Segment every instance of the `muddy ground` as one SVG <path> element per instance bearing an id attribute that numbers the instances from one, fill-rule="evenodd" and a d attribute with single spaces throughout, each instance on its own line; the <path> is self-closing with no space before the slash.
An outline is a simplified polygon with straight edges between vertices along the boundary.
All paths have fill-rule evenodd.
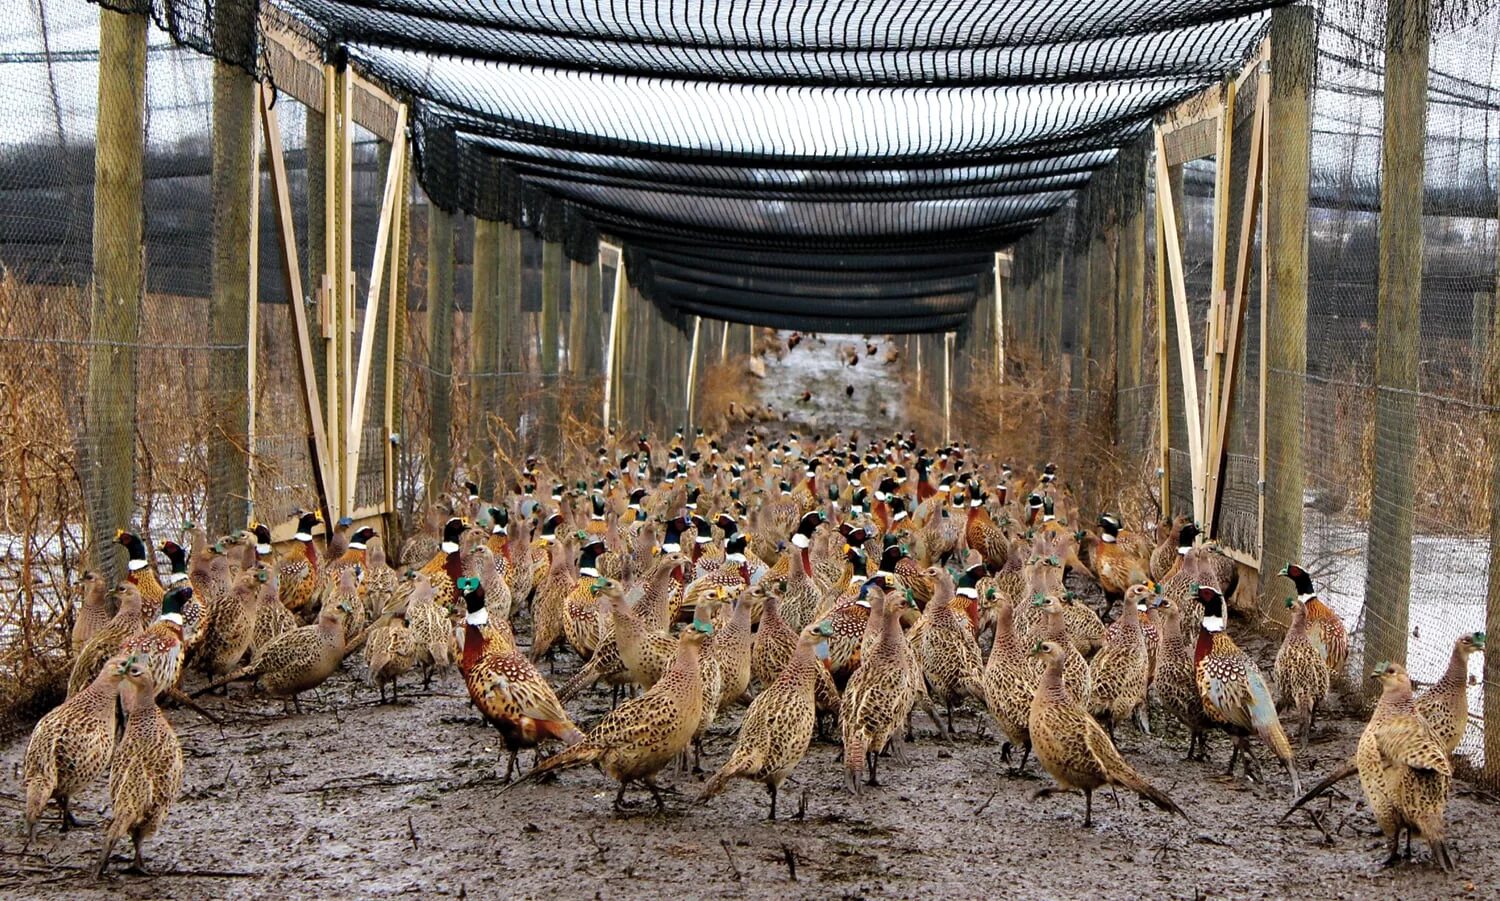
<path id="1" fill-rule="evenodd" d="M 1221 778 L 1229 745 L 1218 737 L 1210 764 L 1181 762 L 1186 736 L 1144 738 L 1125 728 L 1119 737 L 1126 756 L 1190 812 L 1190 825 L 1122 794 L 1118 810 L 1106 794 L 1096 798 L 1094 827 L 1083 829 L 1081 796 L 1030 797 L 1046 777 L 1008 778 L 984 715 L 961 710 L 956 741 L 944 745 L 922 717 L 908 767 L 882 766 L 884 785 L 855 800 L 844 792 L 837 745 L 817 742 L 783 793 L 779 822 L 766 822 L 765 794 L 756 785 L 741 782 L 706 807 L 691 803 L 701 779 L 674 775 L 667 815 L 653 815 L 643 792 L 633 816 L 611 811 L 615 785 L 592 768 L 502 793 L 503 760 L 494 732 L 481 726 L 453 672 L 427 692 L 409 691 L 396 706 L 380 706 L 354 672 L 337 677 L 293 716 L 241 685 L 207 703 L 227 721 L 221 729 L 184 710 L 170 711 L 187 753 L 186 793 L 146 852 L 155 877 L 115 874 L 96 884 L 88 873 L 98 855 L 104 782 L 87 794 L 83 807 L 94 826 L 62 836 L 51 814 L 30 853 L 23 856 L 19 785 L 13 778 L 0 796 L 0 894 L 13 897 L 92 898 L 306 896 L 765 897 L 823 897 L 1232 898 L 1495 897 L 1500 878 L 1500 829 L 1495 802 L 1460 786 L 1447 816 L 1461 872 L 1448 877 L 1427 865 L 1422 847 L 1416 863 L 1382 870 L 1383 849 L 1369 815 L 1345 799 L 1318 802 L 1323 829 L 1301 814 L 1285 826 L 1276 823 L 1291 796 L 1285 775 L 1268 767 L 1266 785 Z M 1313 779 L 1350 753 L 1361 724 L 1335 718 L 1300 760 Z M 710 736 L 705 765 L 718 766 L 733 744 L 728 724 Z M 609 699 L 599 692 L 574 705 L 585 724 L 601 714 Z M 25 743 L 13 743 L 0 759 L 16 775 Z M 563 658 L 559 678 L 577 661 Z"/>

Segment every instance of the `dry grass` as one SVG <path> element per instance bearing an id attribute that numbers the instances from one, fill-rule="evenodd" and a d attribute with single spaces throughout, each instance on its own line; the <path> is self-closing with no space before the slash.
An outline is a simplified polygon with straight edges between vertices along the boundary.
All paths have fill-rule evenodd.
<path id="1" fill-rule="evenodd" d="M 723 433 L 746 422 L 747 412 L 758 409 L 760 404 L 760 381 L 747 375 L 747 358 L 738 354 L 724 361 L 706 366 L 700 371 L 696 399 L 696 417 L 699 424 L 709 433 Z"/>
<path id="2" fill-rule="evenodd" d="M 1006 382 L 985 381 L 957 391 L 953 404 L 953 438 L 968 441 L 990 458 L 1008 461 L 1019 469 L 1039 469 L 1047 461 L 1055 462 L 1079 501 L 1089 522 L 1097 512 L 1107 509 L 1121 512 L 1129 523 L 1155 521 L 1161 510 L 1155 491 L 1155 455 L 1144 455 L 1116 444 L 1113 436 L 1114 404 L 1059 388 L 1056 369 L 1046 369 L 1035 354 L 1019 349 L 1011 353 Z M 915 391 L 908 374 L 908 410 L 922 435 L 941 435 L 941 404 Z"/>

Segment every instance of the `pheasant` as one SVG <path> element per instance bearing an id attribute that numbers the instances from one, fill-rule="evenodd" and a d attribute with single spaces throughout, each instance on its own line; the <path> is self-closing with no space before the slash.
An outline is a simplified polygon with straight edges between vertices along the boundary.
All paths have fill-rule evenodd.
<path id="1" fill-rule="evenodd" d="M 512 786 L 536 779 L 549 772 L 592 764 L 621 784 L 613 806 L 623 810 L 625 790 L 631 783 L 640 782 L 650 790 L 659 812 L 666 808 L 655 782 L 656 774 L 685 751 L 696 731 L 703 709 L 703 689 L 699 661 L 700 649 L 713 628 L 709 624 L 696 621 L 680 633 L 676 657 L 663 677 L 640 697 L 625 702 L 609 713 L 579 742 L 545 760 L 515 782 Z"/>
<path id="2" fill-rule="evenodd" d="M 1084 828 L 1091 826 L 1093 792 L 1104 785 L 1115 785 L 1130 789 L 1162 810 L 1190 819 L 1171 798 L 1150 784 L 1123 759 L 1105 731 L 1064 685 L 1064 666 L 1071 649 L 1057 641 L 1045 641 L 1034 646 L 1032 654 L 1046 663 L 1029 713 L 1028 726 L 1036 757 L 1062 790 L 1080 789 L 1085 797 Z M 1037 794 L 1050 794 L 1056 789 L 1045 789 Z"/>
<path id="3" fill-rule="evenodd" d="M 1416 710 L 1427 722 L 1447 754 L 1451 756 L 1461 741 L 1469 722 L 1467 693 L 1469 674 L 1468 658 L 1473 652 L 1486 650 L 1486 633 L 1475 632 L 1460 636 L 1456 642 L 1444 675 L 1416 699 Z"/>
<path id="4" fill-rule="evenodd" d="M 1134 584 L 1124 591 L 1121 616 L 1106 629 L 1102 647 L 1091 661 L 1092 684 L 1087 707 L 1091 714 L 1101 719 L 1113 739 L 1114 726 L 1134 716 L 1143 733 L 1151 734 L 1146 720 L 1148 659 L 1145 635 L 1140 626 L 1138 604 L 1152 593 L 1145 584 Z"/>
<path id="5" fill-rule="evenodd" d="M 310 607 L 313 592 L 318 582 L 319 554 L 311 531 L 322 521 L 318 512 L 298 511 L 296 531 L 293 537 L 293 545 L 278 559 L 281 601 L 287 609 L 298 615 Z"/>
<path id="6" fill-rule="evenodd" d="M 731 602 L 729 617 L 722 627 L 716 627 L 712 636 L 705 646 L 705 653 L 711 654 L 719 661 L 723 683 L 719 704 L 719 712 L 723 712 L 744 698 L 751 679 L 751 659 L 753 638 L 751 621 L 752 605 L 750 595 L 742 590 Z"/>
<path id="7" fill-rule="evenodd" d="M 965 614 L 955 609 L 958 602 L 954 581 L 946 569 L 940 566 L 932 566 L 922 574 L 934 582 L 935 590 L 920 624 L 926 627 L 919 631 L 914 625 L 912 642 L 917 653 L 920 672 L 926 681 L 929 696 L 945 705 L 948 731 L 953 732 L 952 716 L 954 704 L 961 704 L 965 696 L 984 703 L 986 696 L 983 675 L 983 659 Z"/>
<path id="8" fill-rule="evenodd" d="M 1230 759 L 1228 774 L 1232 775 L 1235 762 L 1243 755 L 1246 775 L 1252 774 L 1248 735 L 1257 734 L 1287 768 L 1295 795 L 1301 795 L 1300 781 L 1292 748 L 1280 724 L 1271 693 L 1254 661 L 1238 647 L 1225 630 L 1227 620 L 1223 595 L 1211 586 L 1201 586 L 1198 598 L 1205 612 L 1194 652 L 1196 679 L 1207 719 L 1234 737 L 1235 747 Z"/>
<path id="9" fill-rule="evenodd" d="M 750 647 L 750 676 L 764 688 L 768 688 L 780 674 L 796 647 L 796 633 L 781 617 L 780 602 L 773 592 L 767 590 L 760 601 L 760 626 L 754 633 L 754 641 Z M 819 714 L 838 711 L 838 688 L 819 657 L 816 686 L 812 690 Z"/>
<path id="10" fill-rule="evenodd" d="M 462 577 L 457 586 L 464 596 L 467 610 L 462 659 L 460 665 L 470 697 L 483 718 L 499 731 L 509 756 L 502 782 L 509 782 L 516 767 L 518 752 L 524 748 L 536 748 L 542 740 L 555 739 L 572 746 L 584 738 L 572 722 L 551 687 L 527 658 L 516 649 L 508 621 L 490 624 L 483 586 L 476 577 Z"/>
<path id="11" fill-rule="evenodd" d="M 145 543 L 139 536 L 122 529 L 115 532 L 115 541 L 127 550 L 127 579 L 140 592 L 142 601 L 141 607 L 142 627 L 151 624 L 159 614 L 161 599 L 165 589 L 158 577 Z"/>
<path id="12" fill-rule="evenodd" d="M 250 665 L 212 682 L 196 694 L 242 679 L 258 678 L 268 695 L 290 701 L 294 710 L 301 714 L 299 693 L 317 688 L 337 670 L 344 657 L 345 643 L 343 620 L 349 612 L 347 603 L 341 607 L 330 607 L 321 612 L 317 623 L 290 631 L 273 640 L 257 654 Z"/>
<path id="13" fill-rule="evenodd" d="M 995 624 L 994 639 L 985 668 L 983 678 L 987 708 L 1006 738 L 1001 751 L 1002 760 L 1009 761 L 1012 750 L 1018 746 L 1022 751 L 1020 764 L 1012 769 L 1012 775 L 1022 773 L 1032 750 L 1029 730 L 1029 713 L 1037 678 L 1030 665 L 1028 654 L 1015 630 L 1012 605 L 1003 602 L 995 605 Z"/>
<path id="14" fill-rule="evenodd" d="M 381 704 L 386 703 L 386 685 L 391 686 L 391 704 L 398 701 L 399 679 L 413 668 L 415 661 L 415 645 L 412 632 L 407 623 L 405 611 L 397 610 L 371 626 L 365 645 L 365 658 L 369 682 L 378 689 Z"/>
<path id="15" fill-rule="evenodd" d="M 1182 529 L 1193 522 L 1190 516 L 1180 514 L 1173 518 L 1165 533 L 1160 533 L 1160 540 L 1150 555 L 1149 574 L 1154 581 L 1161 582 L 1178 566 L 1180 533 Z"/>
<path id="16" fill-rule="evenodd" d="M 141 612 L 143 600 L 139 590 L 132 582 L 123 582 L 111 592 L 117 599 L 117 611 L 114 617 L 94 634 L 77 653 L 68 683 L 68 697 L 73 696 L 90 684 L 101 670 L 106 662 L 116 655 L 125 641 L 142 631 Z"/>
<path id="17" fill-rule="evenodd" d="M 75 654 L 87 643 L 90 638 L 109 623 L 113 616 L 110 607 L 110 593 L 105 581 L 100 574 L 92 570 L 85 570 L 81 577 L 82 604 L 76 614 L 71 634 L 71 649 Z"/>
<path id="18" fill-rule="evenodd" d="M 870 615 L 878 630 L 871 650 L 850 678 L 841 702 L 840 721 L 843 744 L 846 787 L 856 795 L 860 795 L 862 778 L 867 768 L 869 773 L 867 785 L 878 786 L 878 755 L 891 743 L 896 761 L 904 762 L 903 731 L 909 714 L 916 701 L 918 676 L 908 659 L 905 638 L 900 629 L 901 605 L 888 600 L 883 590 L 877 590 L 871 597 Z"/>
<path id="19" fill-rule="evenodd" d="M 1324 662 L 1323 655 L 1310 639 L 1306 604 L 1295 598 L 1288 598 L 1285 605 L 1293 611 L 1293 619 L 1275 659 L 1273 675 L 1277 692 L 1278 706 L 1283 709 L 1293 706 L 1297 711 L 1300 722 L 1300 747 L 1305 750 L 1309 740 L 1317 707 L 1329 690 L 1329 671 Z"/>
<path id="20" fill-rule="evenodd" d="M 262 584 L 249 646 L 252 659 L 276 637 L 298 627 L 296 619 L 280 600 L 281 596 L 279 583 L 280 575 L 279 567 L 273 561 L 267 568 L 267 580 Z"/>
<path id="21" fill-rule="evenodd" d="M 162 612 L 151 625 L 120 643 L 119 653 L 134 655 L 151 670 L 151 678 L 160 693 L 175 690 L 183 672 L 183 658 L 186 653 L 186 643 L 183 639 L 183 610 L 195 594 L 191 586 L 183 582 L 168 589 L 162 596 Z"/>
<path id="22" fill-rule="evenodd" d="M 399 575 L 388 564 L 382 537 L 376 534 L 369 538 L 365 551 L 365 568 L 360 580 L 359 591 L 364 600 L 365 615 L 372 620 L 382 614 L 391 606 L 399 585 Z"/>
<path id="23" fill-rule="evenodd" d="M 1158 595 L 1153 602 L 1153 607 L 1160 621 L 1157 642 L 1156 670 L 1153 691 L 1159 703 L 1190 730 L 1190 738 L 1186 760 L 1206 760 L 1206 729 L 1209 725 L 1197 681 L 1195 660 L 1184 639 L 1181 624 L 1182 612 L 1176 601 Z"/>
<path id="24" fill-rule="evenodd" d="M 1093 679 L 1092 671 L 1070 633 L 1064 614 L 1063 602 L 1055 595 L 1036 597 L 1031 604 L 1032 608 L 1043 612 L 1036 639 L 1057 642 L 1070 651 L 1064 655 L 1064 681 L 1070 695 L 1086 708 L 1091 703 Z M 1032 672 L 1039 681 L 1046 664 L 1042 658 L 1032 654 Z"/>
<path id="25" fill-rule="evenodd" d="M 433 590 L 436 603 L 446 609 L 455 609 L 457 605 L 454 582 L 463 575 L 463 564 L 459 542 L 469 527 L 467 522 L 461 518 L 453 517 L 444 524 L 439 551 L 420 568 L 419 572 L 427 576 Z"/>
<path id="26" fill-rule="evenodd" d="M 1454 868 L 1445 840 L 1444 814 L 1452 780 L 1452 766 L 1437 735 L 1416 708 L 1409 678 L 1401 664 L 1378 663 L 1371 677 L 1381 682 L 1382 694 L 1374 712 L 1359 741 L 1356 758 L 1362 789 L 1378 824 L 1390 841 L 1390 852 L 1384 864 L 1388 866 L 1398 862 L 1401 831 L 1422 837 L 1428 843 L 1434 863 L 1447 872 Z"/>
<path id="27" fill-rule="evenodd" d="M 91 683 L 42 717 L 33 729 L 22 764 L 22 778 L 26 795 L 27 846 L 34 839 L 38 823 L 49 801 L 56 800 L 61 814 L 63 832 L 78 824 L 69 807 L 71 798 L 92 785 L 104 771 L 113 749 L 117 727 L 117 697 L 128 657 L 116 657 L 107 661 Z"/>
<path id="28" fill-rule="evenodd" d="M 1346 668 L 1349 652 L 1349 638 L 1347 630 L 1339 617 L 1317 596 L 1310 575 L 1299 564 L 1291 563 L 1284 567 L 1279 574 L 1294 582 L 1298 599 L 1306 606 L 1309 638 L 1320 650 L 1331 676 L 1341 678 Z"/>
<path id="29" fill-rule="evenodd" d="M 770 797 L 769 819 L 775 820 L 777 796 L 780 786 L 806 754 L 816 725 L 815 695 L 819 678 L 826 673 L 816 658 L 827 653 L 827 638 L 832 629 L 825 622 L 806 627 L 798 637 L 796 647 L 787 663 L 771 683 L 752 702 L 746 714 L 730 758 L 707 782 L 698 800 L 703 804 L 722 792 L 732 778 L 744 778 L 763 782 Z"/>
<path id="30" fill-rule="evenodd" d="M 95 875 L 100 878 L 107 868 L 112 850 L 118 840 L 128 835 L 134 847 L 133 871 L 146 873 L 141 851 L 143 842 L 158 830 L 181 791 L 184 767 L 181 745 L 169 722 L 156 703 L 156 695 L 162 689 L 152 681 L 152 668 L 136 656 L 118 665 L 124 681 L 120 686 L 120 700 L 126 715 L 125 729 L 111 757 L 110 789 L 112 818 L 104 838 L 104 846 Z"/>
<path id="31" fill-rule="evenodd" d="M 1135 556 L 1119 539 L 1121 526 L 1118 514 L 1104 513 L 1099 518 L 1100 532 L 1098 536 L 1084 539 L 1084 547 L 1087 552 L 1087 563 L 1108 600 L 1112 602 L 1122 598 L 1130 586 L 1146 582 L 1149 577 L 1149 563 Z"/>
<path id="32" fill-rule="evenodd" d="M 406 619 L 412 635 L 416 665 L 422 670 L 424 690 L 430 689 L 432 673 L 446 671 L 453 661 L 453 636 L 446 611 L 437 605 L 435 589 L 426 575 L 412 570 L 400 591 L 406 595 Z"/>
<path id="33" fill-rule="evenodd" d="M 251 645 L 259 612 L 261 592 L 264 584 L 270 577 L 270 568 L 260 564 L 257 568 L 243 571 L 237 576 L 229 593 L 209 610 L 209 628 L 202 644 L 194 658 L 195 666 L 212 677 L 224 674 L 235 669 Z"/>

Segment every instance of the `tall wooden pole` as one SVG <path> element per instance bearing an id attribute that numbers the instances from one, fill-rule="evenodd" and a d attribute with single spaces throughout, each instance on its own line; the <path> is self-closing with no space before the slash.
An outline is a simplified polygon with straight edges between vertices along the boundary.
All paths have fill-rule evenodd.
<path id="1" fill-rule="evenodd" d="M 1416 397 L 1420 335 L 1419 320 L 1423 248 L 1422 203 L 1430 28 L 1428 0 L 1387 0 L 1385 52 L 1386 67 L 1382 156 L 1378 315 L 1376 355 L 1375 452 L 1365 602 L 1367 637 L 1365 662 L 1406 660 L 1416 456 L 1418 429 Z"/>
<path id="2" fill-rule="evenodd" d="M 524 323 L 522 304 L 524 260 L 521 228 L 501 222 L 498 230 L 499 252 L 498 258 L 499 270 L 497 278 L 499 362 L 497 413 L 510 431 L 520 432 L 520 402 L 525 381 L 521 374 L 525 368 L 523 347 Z"/>
<path id="3" fill-rule="evenodd" d="M 89 506 L 91 555 L 110 583 L 123 574 L 123 560 L 108 550 L 115 528 L 129 527 L 133 504 L 136 397 L 136 363 L 140 308 L 144 287 L 143 256 L 143 169 L 147 18 L 143 16 L 100 9 L 100 68 L 111 76 L 98 79 L 97 139 L 93 239 L 93 285 L 90 325 L 91 343 L 87 384 L 87 432 L 82 449 Z"/>
<path id="4" fill-rule="evenodd" d="M 1303 445 L 1307 359 L 1308 211 L 1310 164 L 1311 91 L 1316 49 L 1311 9 L 1301 7 L 1281 7 L 1272 12 L 1267 147 L 1276 164 L 1266 167 L 1265 259 L 1269 262 L 1267 277 L 1265 349 L 1266 396 L 1274 401 L 1266 405 L 1265 443 L 1266 471 L 1262 563 L 1263 609 L 1273 612 L 1288 588 L 1284 580 L 1272 577 L 1288 563 L 1302 559 L 1304 492 Z"/>
<path id="5" fill-rule="evenodd" d="M 496 408 L 500 390 L 500 336 L 502 328 L 499 294 L 500 263 L 499 222 L 477 217 L 474 221 L 474 239 L 472 272 L 471 357 L 472 383 L 471 387 L 469 475 L 479 485 L 481 496 L 490 498 L 496 481 L 496 453 L 489 439 L 489 418 L 498 412 Z"/>
<path id="6" fill-rule="evenodd" d="M 213 223 L 209 328 L 213 359 L 209 369 L 212 428 L 207 446 L 207 523 L 210 534 L 222 535 L 245 526 L 250 513 L 250 411 L 244 374 L 249 368 L 251 205 L 252 186 L 257 176 L 253 154 L 257 86 L 250 74 L 235 65 L 216 60 L 213 64 L 213 113 L 211 146 Z M 254 8 L 221 3 L 213 9 L 214 38 L 225 51 L 249 59 L 255 34 Z"/>
<path id="7" fill-rule="evenodd" d="M 429 501 L 447 489 L 451 477 L 452 357 L 453 326 L 454 232 L 454 216 L 428 201 L 428 251 L 426 296 L 430 377 L 429 394 L 429 467 L 430 481 L 426 495 Z"/>
<path id="8" fill-rule="evenodd" d="M 542 376 L 542 391 L 539 413 L 542 425 L 540 447 L 544 453 L 553 454 L 558 452 L 560 409 L 558 398 L 559 351 L 558 346 L 564 275 L 565 259 L 561 243 L 544 241 L 542 247 L 542 310 L 540 330 L 540 365 Z"/>
<path id="9" fill-rule="evenodd" d="M 1500 636 L 1500 313 L 1492 313 L 1489 322 L 1475 325 L 1484 329 L 1486 338 L 1485 373 L 1481 398 L 1486 408 L 1487 431 L 1491 458 L 1490 533 L 1486 627 L 1487 636 Z M 1500 651 L 1486 649 L 1483 666 L 1484 692 L 1483 705 L 1485 732 L 1484 739 L 1485 781 L 1491 788 L 1500 783 Z M 1497 290 L 1500 290 L 1500 248 L 1497 248 Z"/>
<path id="10" fill-rule="evenodd" d="M 702 320 L 701 316 L 694 316 L 691 341 L 687 363 L 684 404 L 685 420 L 686 428 L 690 431 L 696 424 L 696 404 L 698 372 L 698 365 Z"/>

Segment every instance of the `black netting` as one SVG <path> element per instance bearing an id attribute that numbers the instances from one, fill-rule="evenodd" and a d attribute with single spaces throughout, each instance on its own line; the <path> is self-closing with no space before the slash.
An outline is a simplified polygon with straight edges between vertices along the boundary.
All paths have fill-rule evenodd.
<path id="1" fill-rule="evenodd" d="M 796 3 L 778 0 L 716 6 L 681 0 L 528 0 L 500 5 L 462 0 L 282 0 L 261 9 L 261 22 L 294 31 L 337 65 L 350 64 L 411 103 L 414 169 L 428 197 L 447 210 L 510 223 L 563 246 L 572 259 L 592 263 L 601 232 L 652 255 L 688 247 L 828 255 L 911 254 L 960 249 L 979 255 L 1012 243 L 1056 210 L 1122 147 L 1144 135 L 1154 114 L 1234 69 L 1258 40 L 1274 0 L 976 2 L 959 6 L 904 0 L 869 3 Z M 934 285 L 928 272 L 891 275 L 906 288 L 870 298 L 851 291 L 818 291 L 824 265 L 813 257 L 791 265 L 769 285 L 724 282 L 744 276 L 732 251 L 698 263 L 693 273 L 644 273 L 662 303 L 770 323 L 798 301 L 803 318 L 884 323 L 882 330 L 927 329 L 974 305 L 976 284 Z M 265 37 L 249 26 L 252 0 L 99 0 L 112 8 L 147 12 L 173 39 L 250 69 L 269 71 Z"/>

